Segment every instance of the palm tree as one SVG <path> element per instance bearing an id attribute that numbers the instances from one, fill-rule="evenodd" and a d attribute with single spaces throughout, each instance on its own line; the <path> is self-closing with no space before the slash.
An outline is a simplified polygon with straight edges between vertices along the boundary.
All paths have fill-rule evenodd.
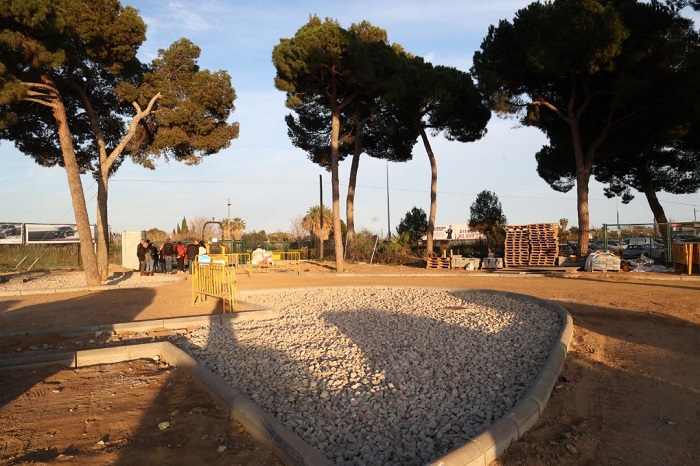
<path id="1" fill-rule="evenodd" d="M 319 240 L 319 259 L 323 259 L 324 256 L 323 241 L 327 239 L 332 228 L 332 219 L 333 219 L 331 210 L 324 206 L 323 213 L 323 226 L 321 226 L 320 206 L 312 206 L 302 220 L 303 227 Z"/>
<path id="2" fill-rule="evenodd" d="M 246 227 L 245 221 L 238 217 L 232 219 L 226 218 L 220 221 L 224 233 L 226 233 L 227 239 L 233 239 L 239 241 L 241 240 L 243 232 Z"/>
<path id="3" fill-rule="evenodd" d="M 231 219 L 229 232 L 230 231 L 234 240 L 240 241 L 242 238 L 243 232 L 246 228 L 246 224 L 244 220 L 238 217 Z"/>

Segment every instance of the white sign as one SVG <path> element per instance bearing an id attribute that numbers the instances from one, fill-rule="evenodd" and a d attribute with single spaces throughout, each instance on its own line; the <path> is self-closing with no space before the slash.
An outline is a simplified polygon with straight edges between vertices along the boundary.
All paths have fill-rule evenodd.
<path id="1" fill-rule="evenodd" d="M 436 225 L 434 229 L 433 240 L 475 240 L 484 239 L 484 236 L 479 232 L 470 229 L 469 224 L 458 224 L 455 223 L 449 224 Z M 426 239 L 425 235 L 422 239 Z"/>

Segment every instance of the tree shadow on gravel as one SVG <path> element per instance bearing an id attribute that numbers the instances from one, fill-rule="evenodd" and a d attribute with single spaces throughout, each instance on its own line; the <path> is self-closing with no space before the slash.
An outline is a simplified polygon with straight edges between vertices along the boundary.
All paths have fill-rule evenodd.
<path id="1" fill-rule="evenodd" d="M 429 457 L 420 457 L 422 462 L 438 457 L 465 443 L 507 412 L 527 390 L 535 375 L 520 373 L 509 360 L 518 351 L 509 342 L 517 328 L 516 321 L 493 331 L 477 326 L 472 329 L 434 319 L 395 312 L 384 312 L 371 309 L 355 309 L 347 312 L 329 312 L 322 315 L 325 321 L 335 326 L 361 350 L 366 359 L 367 370 L 364 379 L 368 382 L 355 390 L 349 386 L 334 395 L 349 405 L 353 397 L 360 402 L 353 412 L 359 422 L 368 423 L 367 427 L 359 430 L 363 436 L 372 435 L 371 423 L 378 417 L 385 418 L 392 427 L 391 431 L 382 433 L 389 439 L 388 455 L 378 457 L 379 462 L 417 462 L 411 453 L 427 451 L 431 453 Z M 401 432 L 422 433 L 430 440 L 406 442 Z M 467 387 L 471 382 L 491 393 L 489 401 L 480 397 L 485 395 Z M 468 345 L 470 354 L 456 353 L 458 340 Z M 437 403 L 445 407 L 437 415 L 433 409 Z M 387 347 L 402 355 L 398 358 L 386 351 Z M 466 308 L 454 307 L 446 309 L 458 313 Z M 362 402 L 370 398 L 374 401 L 369 405 Z M 381 396 L 370 396 L 370 392 L 379 392 Z M 543 363 L 549 348 L 539 362 Z M 510 395 L 497 395 L 508 390 Z M 530 357 L 526 354 L 518 357 Z"/>

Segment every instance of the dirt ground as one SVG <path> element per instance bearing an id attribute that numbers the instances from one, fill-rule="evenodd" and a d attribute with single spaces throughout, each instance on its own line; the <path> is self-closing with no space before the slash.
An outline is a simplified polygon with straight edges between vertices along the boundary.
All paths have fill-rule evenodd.
<path id="1" fill-rule="evenodd" d="M 355 286 L 378 285 L 426 286 L 503 290 L 532 295 L 556 301 L 571 313 L 575 325 L 574 336 L 562 375 L 545 411 L 537 423 L 494 464 L 503 465 L 700 465 L 700 281 L 678 280 L 676 276 L 624 273 L 587 273 L 536 278 L 519 275 L 478 277 L 474 273 L 352 264 L 346 274 L 335 274 L 324 264 L 307 266 L 301 277 L 280 272 L 238 276 L 239 290 L 317 286 Z M 239 444 L 230 425 L 212 424 L 207 430 L 216 440 L 205 438 L 196 428 L 160 432 L 156 425 L 178 409 L 172 428 L 177 429 L 179 420 L 197 406 L 207 407 L 212 423 L 223 421 L 211 402 L 191 385 L 177 383 L 186 393 L 163 400 L 163 385 L 178 372 L 140 362 L 133 365 L 89 368 L 72 371 L 18 374 L 0 385 L 0 412 L 0 461 L 15 464 L 50 461 L 72 464 L 95 464 L 96 460 L 129 465 L 130 447 L 156 451 L 151 464 L 192 464 L 186 448 L 201 446 L 216 461 L 218 445 L 228 446 L 222 456 L 232 464 L 246 464 L 245 455 L 236 461 L 233 445 Z M 192 306 L 188 282 L 155 288 L 8 297 L 0 297 L 0 333 L 52 328 L 55 333 L 38 336 L 0 339 L 0 357 L 122 343 L 130 339 L 147 341 L 167 335 L 159 334 L 59 337 L 61 328 L 222 312 L 215 299 Z M 127 366 L 139 374 L 153 372 L 154 381 L 143 385 L 140 405 L 124 390 L 126 409 L 100 410 L 99 422 L 110 439 L 95 449 L 97 429 L 87 443 L 79 443 L 97 416 L 85 413 L 79 423 L 53 390 L 41 397 L 34 393 L 56 386 L 55 381 L 70 385 L 80 399 L 89 400 L 94 378 L 104 370 L 107 391 Z M 29 403 L 23 410 L 32 409 L 34 418 L 12 417 L 16 403 Z M 134 413 L 135 421 L 121 421 L 127 411 Z M 61 433 L 62 443 L 46 440 Z M 258 452 L 249 464 L 261 464 Z M 119 389 L 109 400 L 116 403 L 120 396 Z M 54 407 L 61 415 L 49 414 Z"/>

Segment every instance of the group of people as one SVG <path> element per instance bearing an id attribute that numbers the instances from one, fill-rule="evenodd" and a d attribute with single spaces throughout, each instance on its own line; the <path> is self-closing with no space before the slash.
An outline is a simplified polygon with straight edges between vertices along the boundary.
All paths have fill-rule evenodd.
<path id="1" fill-rule="evenodd" d="M 137 248 L 137 256 L 139 260 L 140 268 L 140 275 L 145 276 L 153 276 L 155 272 L 159 272 L 170 274 L 185 271 L 185 261 L 187 261 L 189 270 L 191 275 L 191 265 L 199 255 L 206 254 L 206 249 L 200 241 L 196 240 L 186 246 L 180 241 L 174 244 L 169 237 L 159 249 L 154 242 L 147 239 L 142 239 Z M 175 262 L 176 270 L 173 270 L 173 262 Z"/>

